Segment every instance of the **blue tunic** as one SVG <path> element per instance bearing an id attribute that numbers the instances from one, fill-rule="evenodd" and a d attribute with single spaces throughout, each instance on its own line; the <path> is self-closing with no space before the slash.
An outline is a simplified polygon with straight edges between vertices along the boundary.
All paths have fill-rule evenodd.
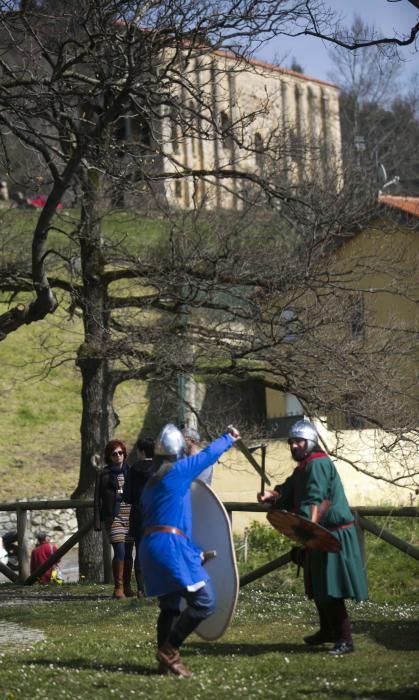
<path id="1" fill-rule="evenodd" d="M 157 525 L 175 527 L 182 531 L 187 537 L 175 534 L 155 532 L 143 537 L 140 547 L 140 558 L 146 592 L 148 596 L 161 596 L 210 579 L 202 564 L 201 551 L 192 540 L 192 516 L 190 486 L 203 470 L 215 463 L 223 453 L 233 445 L 234 441 L 230 434 L 225 434 L 213 442 L 198 454 L 182 458 L 176 462 L 167 474 L 158 482 L 149 481 L 142 492 L 143 525 L 145 529 Z"/>

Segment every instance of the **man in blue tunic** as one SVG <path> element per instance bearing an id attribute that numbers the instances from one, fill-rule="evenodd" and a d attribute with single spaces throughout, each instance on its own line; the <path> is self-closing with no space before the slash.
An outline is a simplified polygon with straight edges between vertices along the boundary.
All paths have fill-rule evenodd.
<path id="1" fill-rule="evenodd" d="M 319 437 L 314 425 L 306 420 L 299 420 L 290 429 L 288 441 L 293 459 L 299 464 L 283 484 L 277 486 L 272 490 L 257 495 L 260 502 L 273 503 L 275 508 L 295 512 L 328 529 L 340 543 L 341 549 L 336 553 L 327 552 L 306 548 L 304 556 L 304 581 L 307 596 L 314 600 L 319 614 L 320 628 L 316 633 L 306 636 L 303 640 L 310 645 L 318 645 L 334 641 L 334 647 L 328 652 L 335 657 L 352 652 L 354 648 L 350 622 L 344 600 L 349 598 L 359 601 L 367 599 L 368 594 L 366 577 L 353 515 L 348 504 L 341 479 L 331 459 L 318 445 Z"/>
<path id="2" fill-rule="evenodd" d="M 160 672 L 187 677 L 192 675 L 181 660 L 179 649 L 184 641 L 200 623 L 215 611 L 215 597 L 208 574 L 203 565 L 203 553 L 192 540 L 192 516 L 190 486 L 203 470 L 212 465 L 241 437 L 235 428 L 229 427 L 227 432 L 198 453 L 188 455 L 185 440 L 181 432 L 171 423 L 163 428 L 156 442 L 155 455 L 157 470 L 147 483 L 142 494 L 142 504 L 144 532 L 140 548 L 140 560 L 143 573 L 146 596 L 158 596 L 160 611 L 157 623 L 157 657 Z M 186 608 L 180 613 L 181 598 L 186 600 Z"/>

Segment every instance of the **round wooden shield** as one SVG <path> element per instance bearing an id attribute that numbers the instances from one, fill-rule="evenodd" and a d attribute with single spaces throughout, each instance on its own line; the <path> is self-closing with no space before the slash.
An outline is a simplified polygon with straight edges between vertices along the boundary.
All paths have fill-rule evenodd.
<path id="1" fill-rule="evenodd" d="M 216 595 L 216 609 L 214 613 L 200 624 L 195 631 L 202 638 L 210 641 L 218 639 L 226 630 L 234 613 L 239 591 L 239 578 L 232 535 L 230 520 L 228 514 L 219 498 L 209 486 L 198 479 L 191 486 L 193 522 L 193 540 L 203 551 L 209 553 L 204 564 L 210 576 Z"/>
<path id="2" fill-rule="evenodd" d="M 297 514 L 281 510 L 272 510 L 267 513 L 267 518 L 271 525 L 280 532 L 298 544 L 302 546 L 327 552 L 335 553 L 340 551 L 341 545 L 337 538 L 335 538 L 331 532 L 319 524 L 315 523 L 304 517 Z"/>

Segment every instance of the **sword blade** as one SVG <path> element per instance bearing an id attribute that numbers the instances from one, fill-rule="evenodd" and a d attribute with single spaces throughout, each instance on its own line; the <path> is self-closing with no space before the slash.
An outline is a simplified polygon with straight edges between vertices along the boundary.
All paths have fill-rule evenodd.
<path id="1" fill-rule="evenodd" d="M 236 440 L 235 444 L 242 453 L 252 465 L 257 472 L 261 477 L 264 483 L 270 486 L 271 482 L 264 472 L 261 467 L 257 462 L 250 451 L 244 443 L 241 438 Z"/>

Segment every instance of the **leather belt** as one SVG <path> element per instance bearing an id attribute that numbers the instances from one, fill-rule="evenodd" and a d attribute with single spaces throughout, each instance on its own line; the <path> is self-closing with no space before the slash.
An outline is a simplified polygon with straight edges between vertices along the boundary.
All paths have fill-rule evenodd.
<path id="1" fill-rule="evenodd" d="M 175 534 L 187 538 L 187 536 L 184 532 L 177 528 L 172 526 L 151 526 L 146 528 L 144 532 L 144 536 L 148 535 L 154 532 L 161 532 L 171 534 Z"/>
<path id="2" fill-rule="evenodd" d="M 356 521 L 352 521 L 341 525 L 335 526 L 328 526 L 327 529 L 332 532 L 335 531 L 348 528 L 354 525 Z"/>

